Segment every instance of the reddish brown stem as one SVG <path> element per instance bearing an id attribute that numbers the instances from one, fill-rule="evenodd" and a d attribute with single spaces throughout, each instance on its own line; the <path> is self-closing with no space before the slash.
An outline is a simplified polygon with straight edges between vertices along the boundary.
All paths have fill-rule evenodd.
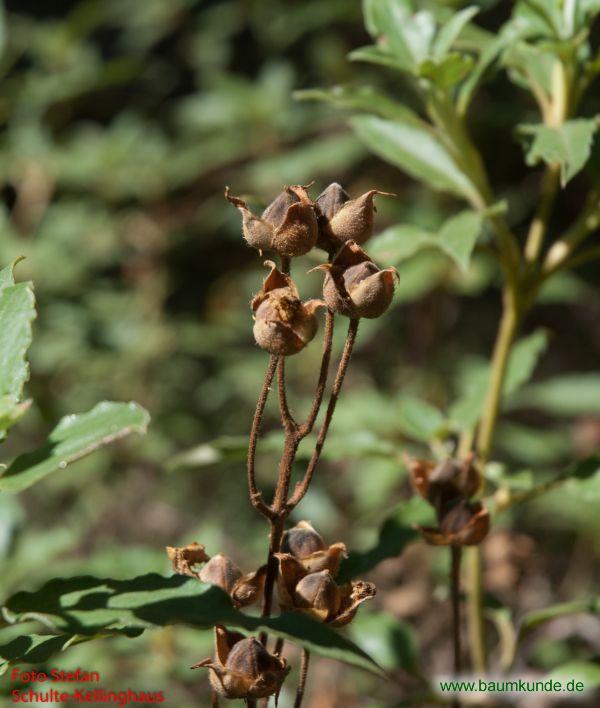
<path id="1" fill-rule="evenodd" d="M 279 518 L 270 520 L 271 527 L 269 541 L 269 550 L 267 564 L 267 573 L 265 583 L 261 616 L 264 617 L 269 617 L 271 613 L 273 597 L 274 587 L 278 571 L 278 563 L 274 553 L 279 552 L 284 529 L 285 519 Z M 268 635 L 263 631 L 260 636 L 261 643 L 266 646 Z"/>
<path id="2" fill-rule="evenodd" d="M 264 516 L 270 519 L 274 516 L 273 512 L 269 506 L 265 503 L 259 490 L 256 484 L 255 463 L 257 442 L 262 420 L 264 410 L 278 363 L 278 357 L 271 355 L 260 394 L 257 404 L 252 424 L 248 446 L 247 459 L 247 475 L 251 504 Z"/>
<path id="3" fill-rule="evenodd" d="M 299 436 L 303 438 L 310 434 L 313 428 L 321 406 L 326 386 L 331 357 L 334 327 L 334 313 L 329 309 L 327 309 L 323 345 L 323 351 L 320 371 L 317 386 L 313 403 L 311 410 L 305 422 L 299 427 L 298 432 Z"/>
<path id="4" fill-rule="evenodd" d="M 297 484 L 293 494 L 287 503 L 286 510 L 288 514 L 293 510 L 306 494 L 313 478 L 335 409 L 339 395 L 346 373 L 356 339 L 359 321 L 358 319 L 350 319 L 347 336 L 331 393 L 325 417 L 321 427 L 313 453 L 309 462 L 303 480 Z"/>
<path id="5" fill-rule="evenodd" d="M 303 649 L 301 660 L 299 681 L 294 704 L 294 708 L 301 708 L 302 701 L 304 696 L 308 671 L 310 658 L 310 654 L 307 649 Z"/>
<path id="6" fill-rule="evenodd" d="M 282 424 L 287 435 L 292 435 L 297 431 L 298 427 L 290 411 L 287 399 L 285 379 L 285 357 L 280 357 L 277 374 L 278 380 L 278 392 L 281 420 Z"/>
<path id="7" fill-rule="evenodd" d="M 462 550 L 460 546 L 451 545 L 451 565 L 450 576 L 452 611 L 453 639 L 453 663 L 454 677 L 458 678 L 461 672 L 461 638 L 460 615 L 460 571 Z M 453 706 L 459 707 L 459 700 L 456 696 L 453 700 Z"/>

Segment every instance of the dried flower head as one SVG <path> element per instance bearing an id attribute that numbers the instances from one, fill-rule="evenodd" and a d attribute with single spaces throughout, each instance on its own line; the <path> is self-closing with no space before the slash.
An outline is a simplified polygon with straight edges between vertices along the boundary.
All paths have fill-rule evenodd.
<path id="1" fill-rule="evenodd" d="M 328 568 L 314 572 L 307 571 L 302 562 L 290 554 L 280 553 L 277 556 L 279 563 L 278 588 L 279 601 L 282 609 L 301 612 L 321 621 L 337 627 L 347 625 L 354 617 L 361 603 L 375 595 L 376 589 L 373 584 L 362 581 L 354 581 L 338 585 Z"/>
<path id="2" fill-rule="evenodd" d="M 396 196 L 377 190 L 370 190 L 356 199 L 350 199 L 350 195 L 337 183 L 332 183 L 320 194 L 315 203 L 318 211 L 319 235 L 318 245 L 328 251 L 335 251 L 342 243 L 352 240 L 360 244 L 364 243 L 372 236 L 374 220 L 374 196 L 378 194 L 386 196 Z"/>
<path id="3" fill-rule="evenodd" d="M 347 550 L 345 544 L 340 542 L 327 546 L 321 536 L 308 521 L 301 521 L 292 528 L 286 531 L 283 537 L 281 551 L 295 557 L 307 571 L 312 572 L 321 571 L 327 569 L 334 575 L 338 572 L 341 559 L 347 557 Z"/>
<path id="4" fill-rule="evenodd" d="M 266 577 L 267 565 L 262 566 L 252 573 L 244 574 L 233 561 L 223 554 L 218 554 L 211 558 L 204 552 L 204 546 L 195 542 L 183 548 L 177 548 L 167 547 L 167 552 L 176 573 L 188 575 L 198 578 L 200 581 L 220 587 L 225 592 L 230 595 L 233 603 L 236 607 L 245 607 L 254 603 L 262 596 Z M 204 563 L 204 567 L 199 571 L 192 569 L 192 565 Z"/>
<path id="5" fill-rule="evenodd" d="M 253 299 L 251 305 L 254 314 L 255 322 L 253 330 L 256 341 L 262 348 L 277 356 L 288 356 L 298 353 L 313 339 L 318 328 L 318 322 L 314 312 L 325 304 L 319 300 L 300 301 L 298 289 L 290 276 L 278 270 L 273 262 L 266 260 L 265 265 L 271 268 L 269 275 L 264 280 L 262 289 Z"/>
<path id="6" fill-rule="evenodd" d="M 284 659 L 269 653 L 265 647 L 254 637 L 244 638 L 241 634 L 229 631 L 218 624 L 215 628 L 215 657 L 206 659 L 191 668 L 208 668 L 210 672 L 210 682 L 215 691 L 226 698 L 233 699 L 264 698 L 278 693 L 290 669 Z"/>
<path id="7" fill-rule="evenodd" d="M 204 546 L 196 542 L 193 542 L 184 547 L 166 547 L 167 554 L 174 570 L 178 574 L 182 574 L 194 577 L 199 577 L 199 572 L 194 570 L 194 566 L 205 563 L 210 560 L 210 556 L 206 554 Z"/>
<path id="8" fill-rule="evenodd" d="M 282 608 L 302 612 L 334 626 L 342 626 L 351 621 L 361 603 L 375 594 L 375 588 L 372 584 L 359 581 L 338 585 L 334 578 L 339 569 L 341 559 L 347 556 L 345 544 L 340 542 L 327 546 L 321 536 L 308 521 L 300 521 L 297 525 L 285 532 L 282 542 L 282 553 L 276 554 L 279 563 L 278 584 L 279 601 Z"/>
<path id="9" fill-rule="evenodd" d="M 425 460 L 417 460 L 406 456 L 405 461 L 416 489 L 435 509 L 438 521 L 439 528 L 419 527 L 428 542 L 434 545 L 477 545 L 484 539 L 489 530 L 490 521 L 488 510 L 480 503 L 469 500 L 480 488 L 481 479 L 472 455 L 460 460 L 451 458 L 438 463 Z"/>
<path id="10" fill-rule="evenodd" d="M 225 196 L 242 214 L 242 224 L 243 234 L 248 244 L 261 251 L 274 251 L 283 257 L 294 257 L 306 254 L 316 245 L 318 233 L 317 219 L 313 203 L 304 187 L 298 185 L 284 188 L 282 192 L 264 211 L 261 217 L 256 216 L 247 206 L 246 202 L 240 198 L 231 195 L 228 186 L 225 190 Z"/>
<path id="11" fill-rule="evenodd" d="M 373 263 L 367 253 L 354 241 L 346 241 L 331 263 L 323 264 L 315 268 L 326 271 L 323 292 L 325 303 L 333 311 L 351 318 L 377 318 L 386 311 L 392 300 L 395 286 L 399 278 L 397 270 L 392 267 L 382 270 Z"/>

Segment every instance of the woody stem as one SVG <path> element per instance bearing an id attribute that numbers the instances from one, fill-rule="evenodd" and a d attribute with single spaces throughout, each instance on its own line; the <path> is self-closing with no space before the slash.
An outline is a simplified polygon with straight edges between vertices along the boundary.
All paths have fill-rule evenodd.
<path id="1" fill-rule="evenodd" d="M 346 340 L 331 393 L 324 420 L 321 427 L 313 453 L 309 462 L 302 481 L 298 483 L 292 495 L 287 502 L 288 513 L 292 511 L 303 498 L 307 492 L 315 472 L 334 412 L 347 370 L 356 339 L 360 319 L 350 319 Z"/>
<path id="2" fill-rule="evenodd" d="M 256 408 L 252 423 L 248 446 L 247 457 L 247 475 L 250 498 L 252 505 L 264 516 L 270 519 L 273 515 L 272 510 L 264 501 L 256 483 L 255 463 L 256 455 L 256 448 L 264 411 L 270 389 L 278 363 L 278 357 L 271 354 L 269 361 L 262 388 L 258 399 Z"/>
<path id="3" fill-rule="evenodd" d="M 461 546 L 451 545 L 451 566 L 450 577 L 452 608 L 453 636 L 454 665 L 454 673 L 456 677 L 461 673 L 461 638 L 460 615 L 460 584 Z"/>
<path id="4" fill-rule="evenodd" d="M 299 681 L 294 704 L 294 708 L 301 708 L 304 695 L 310 659 L 310 653 L 307 649 L 303 649 L 301 660 Z"/>

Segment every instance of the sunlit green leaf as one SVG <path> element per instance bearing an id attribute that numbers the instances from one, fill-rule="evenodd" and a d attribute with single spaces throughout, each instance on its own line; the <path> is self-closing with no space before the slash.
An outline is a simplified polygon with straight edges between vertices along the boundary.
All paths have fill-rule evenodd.
<path id="1" fill-rule="evenodd" d="M 470 6 L 452 15 L 450 19 L 444 23 L 437 36 L 434 42 L 433 49 L 433 54 L 435 58 L 440 59 L 451 49 L 465 26 L 478 12 L 480 9 L 474 6 Z"/>
<path id="2" fill-rule="evenodd" d="M 527 164 L 534 165 L 542 161 L 549 165 L 559 164 L 561 171 L 561 182 L 564 187 L 585 165 L 590 156 L 593 138 L 594 134 L 598 128 L 597 120 L 575 119 L 566 122 L 561 126 L 557 128 L 544 125 L 533 125 L 521 126 L 521 132 L 527 136 L 532 136 L 532 141 L 527 151 L 526 158 Z"/>
<path id="3" fill-rule="evenodd" d="M 22 491 L 49 474 L 58 470 L 64 469 L 72 462 L 88 454 L 99 447 L 133 432 L 144 433 L 149 420 L 147 412 L 135 403 L 123 403 L 101 402 L 86 414 L 65 416 L 50 435 L 47 443 L 33 452 L 25 453 L 14 460 L 0 478 L 0 491 L 11 492 Z"/>
<path id="4" fill-rule="evenodd" d="M 446 251 L 463 271 L 467 270 L 470 264 L 470 259 L 478 237 L 481 232 L 483 221 L 482 215 L 471 210 L 464 210 L 444 223 L 439 233 L 440 247 Z"/>
<path id="5" fill-rule="evenodd" d="M 385 95 L 370 87 L 335 86 L 329 89 L 312 89 L 294 92 L 294 97 L 300 100 L 316 100 L 329 102 L 341 108 L 358 110 L 376 114 L 383 117 L 401 120 L 411 114 L 405 106 L 392 100 Z"/>
<path id="6" fill-rule="evenodd" d="M 541 625 L 556 618 L 574 614 L 588 613 L 593 614 L 600 612 L 600 597 L 593 597 L 586 600 L 562 603 L 538 610 L 532 611 L 524 615 L 519 625 L 518 640 L 520 641 L 526 636 Z"/>
<path id="7" fill-rule="evenodd" d="M 13 276 L 14 264 L 0 271 L 0 396 L 11 396 L 15 405 L 20 401 L 24 384 L 29 375 L 29 369 L 25 357 L 32 340 L 32 323 L 35 318 L 35 302 L 31 283 L 21 283 L 15 284 Z"/>
<path id="8" fill-rule="evenodd" d="M 445 419 L 443 415 L 436 407 L 424 400 L 410 396 L 402 396 L 399 402 L 399 407 L 398 424 L 401 431 L 406 435 L 416 440 L 420 440 L 426 442 L 430 441 L 434 438 L 443 430 L 445 423 Z"/>
<path id="9" fill-rule="evenodd" d="M 443 89 L 451 88 L 462 81 L 468 74 L 474 64 L 473 59 L 469 56 L 454 52 L 439 60 L 427 59 L 419 65 L 419 75 L 431 81 L 437 86 Z"/>
<path id="10" fill-rule="evenodd" d="M 419 652 L 417 638 L 413 629 L 408 623 L 397 619 L 387 614 L 371 612 L 367 613 L 359 613 L 349 626 L 351 637 L 376 660 L 379 665 L 388 670 L 393 671 L 400 667 L 409 672 L 415 669 L 419 663 Z"/>
<path id="11" fill-rule="evenodd" d="M 476 195 L 476 189 L 465 174 L 461 170 L 433 131 L 414 115 L 410 119 L 391 121 L 369 116 L 356 117 L 351 122 L 359 138 L 379 157 L 399 167 L 413 177 L 426 183 L 434 189 L 450 192 L 468 199 Z"/>
<path id="12" fill-rule="evenodd" d="M 340 660 L 370 671 L 378 671 L 378 666 L 366 653 L 334 630 L 303 615 L 289 613 L 273 618 L 252 617 L 234 609 L 228 596 L 219 588 L 201 583 L 195 579 L 181 576 L 163 577 L 156 574 L 150 574 L 127 580 L 100 579 L 89 576 L 51 580 L 35 592 L 19 592 L 6 601 L 4 612 L 11 622 L 20 622 L 35 617 L 62 634 L 94 635 L 124 629 L 145 629 L 176 624 L 182 624 L 207 630 L 218 623 L 255 633 L 264 629 L 285 639 L 294 641 L 326 657 Z"/>

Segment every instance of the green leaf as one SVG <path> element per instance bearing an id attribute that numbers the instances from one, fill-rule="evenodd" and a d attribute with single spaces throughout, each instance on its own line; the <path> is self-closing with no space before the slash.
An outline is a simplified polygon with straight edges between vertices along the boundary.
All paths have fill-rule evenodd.
<path id="1" fill-rule="evenodd" d="M 516 397 L 514 404 L 518 407 L 524 407 L 536 409 L 558 416 L 568 416 L 586 414 L 600 414 L 600 374 L 593 372 L 578 374 L 574 373 L 566 374 L 534 384 L 528 386 Z"/>
<path id="2" fill-rule="evenodd" d="M 465 113 L 476 90 L 482 82 L 485 76 L 501 53 L 505 45 L 507 40 L 505 35 L 500 35 L 488 44 L 480 53 L 474 68 L 461 86 L 458 93 L 457 107 L 460 114 Z"/>
<path id="3" fill-rule="evenodd" d="M 116 631 L 109 631 L 87 636 L 73 633 L 54 635 L 40 635 L 36 634 L 24 635 L 15 638 L 6 644 L 0 646 L 0 675 L 4 674 L 9 666 L 22 663 L 37 664 L 47 662 L 50 658 L 76 644 L 97 639 L 119 635 L 133 638 L 141 635 L 144 630 L 138 629 L 124 629 Z"/>
<path id="4" fill-rule="evenodd" d="M 521 132 L 528 136 L 532 135 L 533 139 L 526 155 L 526 161 L 528 165 L 534 165 L 542 161 L 549 165 L 559 164 L 561 171 L 561 183 L 563 187 L 584 167 L 590 156 L 594 134 L 599 126 L 597 120 L 575 119 L 566 122 L 561 126 L 557 128 L 541 125 L 529 125 L 520 127 Z"/>
<path id="5" fill-rule="evenodd" d="M 525 614 L 521 620 L 519 628 L 518 637 L 519 642 L 530 633 L 541 625 L 556 618 L 568 615 L 586 613 L 597 614 L 600 610 L 600 597 L 593 597 L 586 600 L 562 603 L 538 610 Z"/>
<path id="6" fill-rule="evenodd" d="M 17 422 L 22 418 L 29 409 L 31 404 L 31 400 L 24 401 L 19 403 L 15 401 L 14 397 L 9 395 L 0 397 L 0 441 L 4 439 L 8 430 Z"/>
<path id="7" fill-rule="evenodd" d="M 210 629 L 217 623 L 255 633 L 264 630 L 297 643 L 328 658 L 336 659 L 367 670 L 378 672 L 380 668 L 364 651 L 329 627 L 299 614 L 288 613 L 274 618 L 264 618 L 248 616 L 234 609 L 227 594 L 218 588 L 201 583 L 197 579 L 180 576 L 163 577 L 156 574 L 149 574 L 128 580 L 99 579 L 89 576 L 51 580 L 35 592 L 19 592 L 7 600 L 4 611 L 10 623 L 38 619 L 61 634 L 97 635 L 107 630 L 142 629 L 180 624 L 203 629 Z"/>
<path id="8" fill-rule="evenodd" d="M 471 210 L 465 210 L 445 221 L 439 234 L 440 247 L 448 253 L 455 261 L 461 270 L 466 271 L 469 267 L 472 253 L 483 225 L 483 219 L 482 215 Z"/>
<path id="9" fill-rule="evenodd" d="M 439 248 L 439 243 L 436 234 L 414 225 L 407 224 L 390 227 L 369 242 L 369 252 L 374 261 L 387 265 L 397 265 L 422 249 L 432 247 Z"/>
<path id="10" fill-rule="evenodd" d="M 446 421 L 442 413 L 433 405 L 421 399 L 410 396 L 404 396 L 400 399 L 399 408 L 398 424 L 401 431 L 406 435 L 413 439 L 428 442 L 437 437 L 444 429 Z"/>
<path id="11" fill-rule="evenodd" d="M 370 87 L 335 86 L 328 89 L 312 89 L 293 92 L 293 97 L 299 100 L 311 100 L 326 101 L 342 108 L 364 111 L 380 115 L 383 117 L 402 120 L 412 113 L 406 107 L 390 99 L 384 94 Z"/>
<path id="12" fill-rule="evenodd" d="M 592 691 L 600 686 L 600 665 L 597 663 L 578 660 L 572 660 L 558 666 L 545 676 L 543 680 L 561 681 L 564 686 L 570 681 L 575 681 L 583 683 L 585 692 Z"/>
<path id="13" fill-rule="evenodd" d="M 385 559 L 399 556 L 407 544 L 419 537 L 419 533 L 414 524 L 424 524 L 431 520 L 431 509 L 422 498 L 414 496 L 408 501 L 399 506 L 382 524 L 377 541 L 370 549 L 363 551 L 354 551 L 350 553 L 348 558 L 342 561 L 339 576 L 343 580 L 354 578 L 371 570 Z"/>
<path id="14" fill-rule="evenodd" d="M 455 402 L 450 409 L 449 416 L 462 430 L 469 430 L 475 426 L 481 416 L 482 408 L 488 388 L 490 372 L 487 364 L 469 363 L 465 367 L 465 375 L 462 383 L 463 393 Z M 503 392 L 504 398 L 515 393 L 520 386 L 530 378 L 540 356 L 547 346 L 547 334 L 543 330 L 539 330 L 519 340 L 514 346 L 510 355 L 505 378 Z"/>
<path id="15" fill-rule="evenodd" d="M 419 650 L 417 638 L 413 629 L 408 623 L 397 619 L 387 614 L 370 612 L 366 613 L 359 613 L 349 626 L 350 635 L 360 645 L 385 669 L 391 671 L 396 671 L 400 668 L 410 672 L 414 671 L 419 665 Z"/>
<path id="16" fill-rule="evenodd" d="M 410 72 L 412 68 L 410 62 L 399 59 L 398 56 L 378 46 L 369 45 L 352 51 L 348 55 L 349 60 L 354 61 L 359 61 L 389 67 L 401 71 Z"/>
<path id="17" fill-rule="evenodd" d="M 351 123 L 359 138 L 379 157 L 399 167 L 414 178 L 423 181 L 435 189 L 449 192 L 470 200 L 476 196 L 477 190 L 456 163 L 432 129 L 414 114 L 407 112 L 407 117 L 403 120 L 391 121 L 369 116 L 354 117 Z"/>
<path id="18" fill-rule="evenodd" d="M 442 89 L 447 89 L 452 87 L 459 83 L 467 76 L 474 65 L 473 59 L 469 56 L 454 52 L 439 60 L 427 59 L 419 65 L 418 75 L 429 80 Z"/>
<path id="19" fill-rule="evenodd" d="M 121 403 L 103 402 L 98 404 L 86 414 L 65 416 L 50 435 L 48 440 L 43 446 L 32 452 L 26 453 L 16 458 L 0 478 L 0 491 L 11 492 L 22 491 L 52 472 L 66 468 L 68 464 L 88 454 L 100 446 L 107 444 L 132 432 L 144 433 L 149 421 L 149 414 L 135 403 Z"/>
<path id="20" fill-rule="evenodd" d="M 21 283 L 15 284 L 13 274 L 14 264 L 0 271 L 0 396 L 11 396 L 15 405 L 20 401 L 24 384 L 29 376 L 29 368 L 25 357 L 32 340 L 32 323 L 36 316 L 34 295 L 31 283 Z"/>
<path id="21" fill-rule="evenodd" d="M 414 12 L 411 1 L 403 0 L 368 0 L 365 4 L 365 15 L 367 27 L 372 36 L 380 39 L 384 38 L 389 49 L 408 70 L 413 69 L 426 58 L 430 50 L 435 31 L 435 21 L 433 15 L 428 11 Z"/>
<path id="22" fill-rule="evenodd" d="M 474 6 L 470 6 L 456 13 L 443 25 L 436 38 L 433 45 L 433 56 L 437 59 L 441 59 L 452 47 L 456 41 L 466 24 L 479 12 L 479 8 Z"/>

